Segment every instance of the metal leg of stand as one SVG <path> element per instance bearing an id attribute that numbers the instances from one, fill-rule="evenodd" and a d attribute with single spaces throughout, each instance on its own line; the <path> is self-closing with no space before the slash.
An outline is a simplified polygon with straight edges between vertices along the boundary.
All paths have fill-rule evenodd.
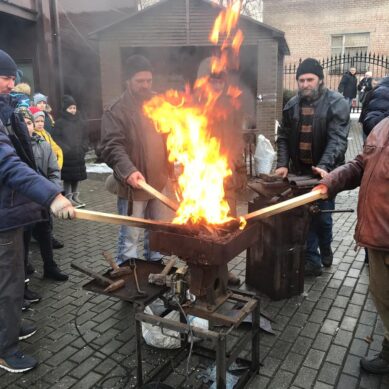
<path id="1" fill-rule="evenodd" d="M 143 386 L 142 365 L 141 343 L 142 339 L 142 333 L 141 322 L 135 318 L 136 343 L 137 363 L 137 387 L 140 388 Z"/>
<path id="2" fill-rule="evenodd" d="M 251 367 L 251 371 L 254 372 L 258 372 L 259 368 L 260 361 L 259 358 L 259 327 L 260 309 L 259 300 L 257 300 L 257 303 L 252 313 L 252 350 Z"/>
<path id="3" fill-rule="evenodd" d="M 217 341 L 216 348 L 216 377 L 217 389 L 225 389 L 226 387 L 226 336 L 223 334 L 219 334 Z"/>

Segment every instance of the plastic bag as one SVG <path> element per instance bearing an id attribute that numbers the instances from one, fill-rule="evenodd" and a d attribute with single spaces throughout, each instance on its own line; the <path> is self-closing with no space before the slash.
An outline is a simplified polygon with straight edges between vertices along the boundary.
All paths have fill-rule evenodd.
<path id="1" fill-rule="evenodd" d="M 146 344 L 159 348 L 170 349 L 176 349 L 181 347 L 180 336 L 178 332 L 166 329 L 163 330 L 163 334 L 161 327 L 142 322 L 142 334 Z M 165 318 L 176 321 L 179 321 L 179 313 L 176 311 L 171 311 Z M 148 314 L 153 315 L 153 312 L 149 306 L 146 306 L 144 313 Z"/>
<path id="2" fill-rule="evenodd" d="M 181 345 L 180 336 L 179 332 L 171 330 L 165 329 L 162 331 L 161 327 L 142 322 L 142 334 L 145 341 L 147 345 L 153 346 L 157 348 L 172 349 L 178 349 Z M 189 315 L 188 318 L 189 324 L 195 327 L 204 329 L 208 329 L 208 321 L 194 316 Z M 178 311 L 171 311 L 165 318 L 175 321 L 180 321 L 180 316 Z M 153 311 L 150 306 L 146 306 L 144 313 L 152 315 L 156 315 Z M 194 341 L 198 340 L 198 338 L 194 337 Z M 191 342 L 190 335 L 188 341 Z"/>
<path id="3" fill-rule="evenodd" d="M 257 140 L 257 144 L 254 156 L 254 166 L 256 175 L 261 174 L 269 174 L 271 171 L 276 152 L 275 152 L 273 147 L 270 141 L 263 135 L 259 135 Z"/>

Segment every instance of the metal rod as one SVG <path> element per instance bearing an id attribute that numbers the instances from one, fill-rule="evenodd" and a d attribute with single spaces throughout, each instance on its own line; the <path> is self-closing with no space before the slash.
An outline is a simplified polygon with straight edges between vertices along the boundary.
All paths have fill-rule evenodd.
<path id="1" fill-rule="evenodd" d="M 226 339 L 225 335 L 221 333 L 216 344 L 216 389 L 225 389 L 226 387 Z"/>

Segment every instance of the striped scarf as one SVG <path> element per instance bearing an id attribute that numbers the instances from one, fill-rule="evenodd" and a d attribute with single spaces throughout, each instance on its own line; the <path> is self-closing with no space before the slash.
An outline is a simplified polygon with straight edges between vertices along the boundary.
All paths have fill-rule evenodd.
<path id="1" fill-rule="evenodd" d="M 313 121 L 315 110 L 313 106 L 303 102 L 301 108 L 301 118 L 299 132 L 299 158 L 302 163 L 309 165 L 313 164 L 312 152 L 313 130 Z"/>

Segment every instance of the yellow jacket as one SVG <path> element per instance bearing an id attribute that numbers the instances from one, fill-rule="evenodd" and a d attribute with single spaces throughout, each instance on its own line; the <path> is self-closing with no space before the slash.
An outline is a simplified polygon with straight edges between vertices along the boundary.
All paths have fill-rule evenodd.
<path id="1" fill-rule="evenodd" d="M 51 135 L 45 130 L 44 129 L 40 130 L 34 129 L 34 131 L 44 138 L 50 145 L 57 158 L 59 169 L 62 169 L 63 163 L 63 154 L 62 150 L 58 145 L 53 139 Z"/>

